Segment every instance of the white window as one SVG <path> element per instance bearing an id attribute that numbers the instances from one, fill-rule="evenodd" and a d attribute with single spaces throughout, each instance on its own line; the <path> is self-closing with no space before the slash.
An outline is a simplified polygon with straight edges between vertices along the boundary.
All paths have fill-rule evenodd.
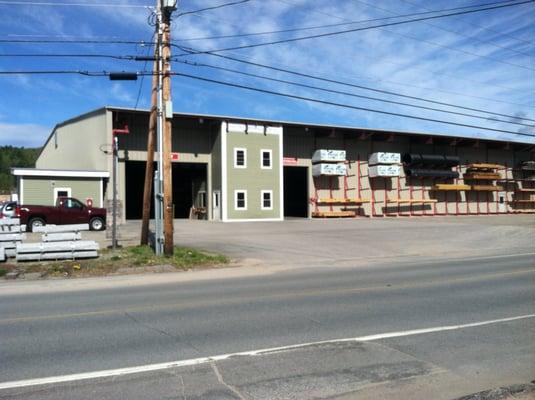
<path id="1" fill-rule="evenodd" d="M 247 210 L 247 191 L 245 190 L 235 190 L 234 193 L 235 206 L 235 210 Z"/>
<path id="2" fill-rule="evenodd" d="M 72 197 L 72 193 L 71 188 L 54 188 L 54 204 L 56 204 L 57 198 L 62 197 Z"/>
<path id="3" fill-rule="evenodd" d="M 247 150 L 244 148 L 234 148 L 234 168 L 246 168 L 247 166 Z"/>
<path id="4" fill-rule="evenodd" d="M 261 209 L 264 210 L 272 210 L 273 208 L 272 202 L 273 192 L 272 190 L 262 190 L 261 193 Z"/>
<path id="5" fill-rule="evenodd" d="M 260 158 L 261 168 L 264 169 L 272 169 L 272 150 L 268 149 L 262 149 L 260 152 Z"/>

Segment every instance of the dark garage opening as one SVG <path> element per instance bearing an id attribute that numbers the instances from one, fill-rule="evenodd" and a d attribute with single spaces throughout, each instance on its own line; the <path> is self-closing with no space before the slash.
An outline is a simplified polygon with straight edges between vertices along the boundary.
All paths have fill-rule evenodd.
<path id="1" fill-rule="evenodd" d="M 200 163 L 172 163 L 173 189 L 173 201 L 175 209 L 174 218 L 189 218 L 191 206 L 202 207 L 206 207 L 207 197 L 206 193 L 207 171 L 207 165 Z M 126 204 L 126 219 L 141 219 L 142 215 L 143 191 L 146 163 L 142 161 L 127 161 L 125 167 L 125 172 L 126 176 L 125 180 Z M 151 218 L 154 218 L 154 190 L 151 199 Z M 154 166 L 156 169 L 156 162 Z"/>
<path id="2" fill-rule="evenodd" d="M 308 167 L 285 166 L 284 169 L 284 217 L 299 217 L 308 218 Z"/>

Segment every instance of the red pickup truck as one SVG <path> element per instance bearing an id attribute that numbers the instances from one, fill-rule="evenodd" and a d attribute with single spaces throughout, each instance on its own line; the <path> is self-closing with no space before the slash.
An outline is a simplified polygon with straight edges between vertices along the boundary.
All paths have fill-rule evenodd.
<path id="1" fill-rule="evenodd" d="M 56 202 L 56 206 L 22 205 L 20 207 L 19 215 L 21 224 L 26 224 L 28 231 L 32 232 L 35 227 L 51 224 L 61 225 L 68 224 L 83 224 L 88 223 L 91 230 L 101 230 L 105 229 L 106 215 L 106 209 L 102 208 L 96 208 L 85 205 L 77 199 L 68 197 L 59 197 Z"/>

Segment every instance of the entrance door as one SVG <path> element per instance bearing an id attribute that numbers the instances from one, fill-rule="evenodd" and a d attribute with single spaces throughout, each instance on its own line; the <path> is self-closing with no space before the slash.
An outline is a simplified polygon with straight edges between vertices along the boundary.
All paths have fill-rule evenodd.
<path id="1" fill-rule="evenodd" d="M 54 205 L 56 205 L 57 201 L 58 198 L 65 197 L 71 197 L 71 188 L 54 188 Z"/>
<path id="2" fill-rule="evenodd" d="M 309 202 L 308 197 L 308 167 L 290 166 L 284 166 L 284 217 L 295 217 L 308 218 L 308 206 Z"/>
<path id="3" fill-rule="evenodd" d="M 220 202 L 221 198 L 221 192 L 217 190 L 218 191 L 213 191 L 212 211 L 213 219 L 214 220 L 220 220 L 221 218 L 221 206 Z"/>

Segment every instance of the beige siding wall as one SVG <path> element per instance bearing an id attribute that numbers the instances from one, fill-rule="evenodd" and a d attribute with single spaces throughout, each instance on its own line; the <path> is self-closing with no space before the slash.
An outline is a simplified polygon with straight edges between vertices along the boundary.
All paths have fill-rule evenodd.
<path id="1" fill-rule="evenodd" d="M 226 201 L 227 214 L 228 220 L 253 219 L 279 219 L 281 214 L 280 193 L 281 182 L 280 178 L 281 172 L 280 135 L 272 134 L 225 132 L 226 138 L 226 192 L 223 197 Z M 247 190 L 247 210 L 235 210 L 235 190 Z M 246 149 L 246 168 L 234 168 L 234 148 Z M 261 150 L 271 150 L 272 156 L 272 169 L 261 169 Z M 262 191 L 271 191 L 272 210 L 263 210 L 261 201 Z"/>
<path id="2" fill-rule="evenodd" d="M 100 207 L 101 191 L 101 180 L 97 178 L 96 179 L 86 178 L 72 178 L 66 179 L 62 178 L 36 177 L 23 177 L 22 189 L 23 191 L 23 204 L 41 205 L 54 205 L 55 201 L 54 194 L 54 188 L 71 188 L 71 196 L 76 198 L 85 203 L 87 198 L 93 198 L 93 206 Z"/>
<path id="3" fill-rule="evenodd" d="M 36 162 L 36 168 L 41 169 L 61 169 L 84 170 L 108 170 L 108 158 L 111 158 L 104 153 L 100 148 L 110 150 L 111 139 L 107 137 L 106 114 L 103 110 L 98 112 L 84 116 L 56 128 Z"/>

